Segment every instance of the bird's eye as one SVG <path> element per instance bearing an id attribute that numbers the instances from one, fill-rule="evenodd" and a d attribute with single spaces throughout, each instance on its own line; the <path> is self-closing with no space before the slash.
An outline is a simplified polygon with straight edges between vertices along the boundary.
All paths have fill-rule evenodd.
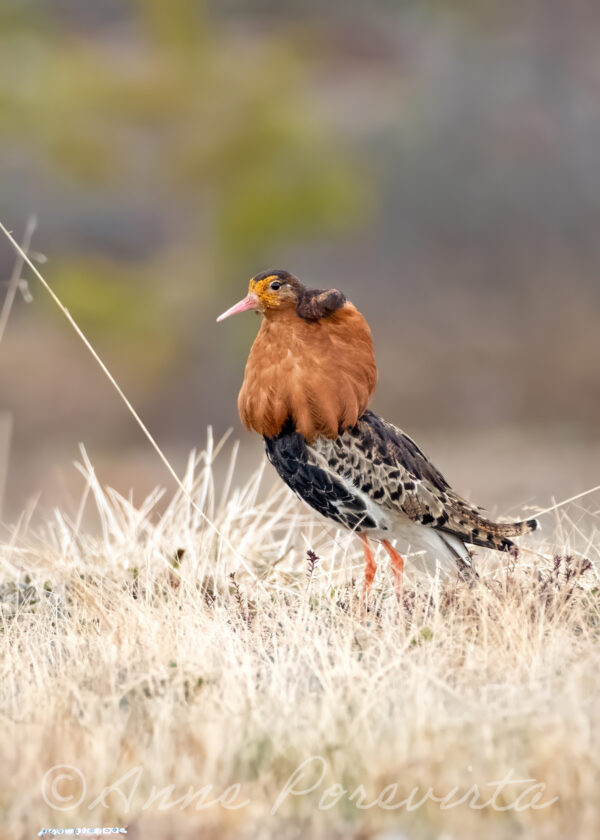
<path id="1" fill-rule="evenodd" d="M 275 281 L 271 283 L 271 289 L 275 291 L 278 291 L 281 287 L 281 283 L 277 281 Z"/>

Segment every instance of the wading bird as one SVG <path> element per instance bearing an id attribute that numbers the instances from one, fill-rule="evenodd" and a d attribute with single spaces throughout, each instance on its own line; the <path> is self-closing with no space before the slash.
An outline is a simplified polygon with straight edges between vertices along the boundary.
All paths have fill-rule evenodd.
<path id="1" fill-rule="evenodd" d="M 368 409 L 377 376 L 371 333 L 366 320 L 339 290 L 310 290 L 286 270 L 262 271 L 251 279 L 247 296 L 220 316 L 218 321 L 247 310 L 258 310 L 264 317 L 247 362 L 237 406 L 244 426 L 264 436 L 267 456 L 283 480 L 298 496 L 324 516 L 357 533 L 363 543 L 366 564 L 363 599 L 367 596 L 377 569 L 368 539 L 379 540 L 391 559 L 397 592 L 401 591 L 404 560 L 389 540 L 396 538 L 413 549 L 424 550 L 429 561 L 468 572 L 471 562 L 465 543 L 506 552 L 515 546 L 511 539 L 537 529 L 536 519 L 503 524 L 486 518 L 485 513 L 459 496 L 409 436 Z"/>

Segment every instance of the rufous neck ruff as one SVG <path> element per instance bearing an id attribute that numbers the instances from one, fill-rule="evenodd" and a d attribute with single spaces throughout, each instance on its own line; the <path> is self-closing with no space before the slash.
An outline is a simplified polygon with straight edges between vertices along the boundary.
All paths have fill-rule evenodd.
<path id="1" fill-rule="evenodd" d="M 267 312 L 250 352 L 238 401 L 239 414 L 244 425 L 266 437 L 276 437 L 289 417 L 294 422 L 296 430 L 310 442 L 320 435 L 333 439 L 343 430 L 354 425 L 367 407 L 376 384 L 377 374 L 370 328 L 361 314 L 351 303 L 334 298 L 332 291 L 311 294 L 305 302 L 306 318 L 291 308 Z M 333 314 L 316 317 L 329 309 Z"/>

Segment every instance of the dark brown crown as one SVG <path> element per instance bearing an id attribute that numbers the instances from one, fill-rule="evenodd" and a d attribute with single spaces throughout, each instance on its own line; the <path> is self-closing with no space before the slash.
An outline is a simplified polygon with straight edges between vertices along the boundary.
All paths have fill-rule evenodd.
<path id="1" fill-rule="evenodd" d="M 307 289 L 298 278 L 287 271 L 281 270 L 269 270 L 261 272 L 253 278 L 256 282 L 269 278 L 277 278 L 282 284 L 290 287 L 295 291 L 297 300 L 297 315 L 307 321 L 316 321 L 330 315 L 346 304 L 346 296 L 337 289 L 324 290 L 316 289 Z"/>

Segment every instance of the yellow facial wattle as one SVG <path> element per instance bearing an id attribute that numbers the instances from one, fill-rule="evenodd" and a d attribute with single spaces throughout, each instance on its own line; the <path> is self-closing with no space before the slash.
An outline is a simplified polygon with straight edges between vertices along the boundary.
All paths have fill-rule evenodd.
<path id="1" fill-rule="evenodd" d="M 280 306 L 281 302 L 279 295 L 274 291 L 269 288 L 273 281 L 278 279 L 277 275 L 273 274 L 258 281 L 252 278 L 249 285 L 249 292 L 256 295 L 263 309 Z"/>

